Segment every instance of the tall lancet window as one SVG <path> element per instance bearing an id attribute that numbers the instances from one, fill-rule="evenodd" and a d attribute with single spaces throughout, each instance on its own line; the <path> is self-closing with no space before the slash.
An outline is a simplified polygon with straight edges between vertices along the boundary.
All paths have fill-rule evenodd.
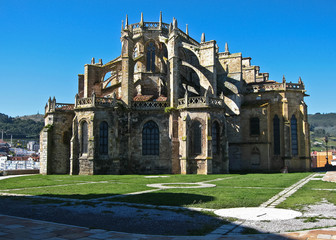
<path id="1" fill-rule="evenodd" d="M 291 138 L 292 154 L 293 156 L 297 156 L 298 154 L 298 146 L 297 129 L 297 120 L 295 116 L 293 115 L 291 119 Z"/>
<path id="2" fill-rule="evenodd" d="M 273 119 L 273 130 L 274 146 L 274 155 L 280 155 L 280 121 L 278 116 L 276 114 Z"/>
<path id="3" fill-rule="evenodd" d="M 104 121 L 100 123 L 100 127 L 99 142 L 99 153 L 102 155 L 107 155 L 108 153 L 108 126 L 107 122 Z"/>
<path id="4" fill-rule="evenodd" d="M 213 154 L 219 154 L 220 152 L 220 129 L 219 125 L 217 121 L 214 121 L 212 125 L 212 150 Z"/>
<path id="5" fill-rule="evenodd" d="M 144 124 L 142 132 L 142 155 L 159 155 L 159 129 L 157 124 L 153 121 L 149 121 Z"/>
<path id="6" fill-rule="evenodd" d="M 198 120 L 194 120 L 191 126 L 191 132 L 190 145 L 191 149 L 190 150 L 192 155 L 198 155 L 202 153 L 202 125 Z"/>
<path id="7" fill-rule="evenodd" d="M 88 126 L 87 122 L 84 121 L 82 124 L 81 139 L 82 140 L 81 143 L 81 153 L 83 154 L 88 152 Z"/>
<path id="8" fill-rule="evenodd" d="M 150 42 L 148 46 L 147 47 L 147 57 L 146 55 L 147 61 L 147 71 L 155 72 L 155 46 L 153 42 Z"/>

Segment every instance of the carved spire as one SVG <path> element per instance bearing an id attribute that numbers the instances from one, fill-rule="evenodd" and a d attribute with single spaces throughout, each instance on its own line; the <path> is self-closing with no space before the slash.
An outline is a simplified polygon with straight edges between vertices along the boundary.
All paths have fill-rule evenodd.
<path id="1" fill-rule="evenodd" d="M 160 27 L 162 23 L 162 11 L 160 11 L 160 16 L 159 21 Z"/>
<path id="2" fill-rule="evenodd" d="M 286 80 L 284 74 L 283 77 L 282 82 L 285 83 L 286 83 Z"/>
<path id="3" fill-rule="evenodd" d="M 125 28 L 126 30 L 128 27 L 128 15 L 126 14 Z"/>
<path id="4" fill-rule="evenodd" d="M 141 17 L 140 24 L 142 27 L 144 23 L 143 16 L 143 12 L 141 12 Z"/>
<path id="5" fill-rule="evenodd" d="M 229 49 L 227 41 L 225 44 L 225 52 L 228 53 L 229 53 Z"/>
<path id="6" fill-rule="evenodd" d="M 188 26 L 188 24 L 186 24 L 186 34 L 189 35 Z"/>
<path id="7" fill-rule="evenodd" d="M 174 18 L 173 19 L 173 29 L 178 28 L 177 20 Z"/>
<path id="8" fill-rule="evenodd" d="M 91 60 L 91 64 L 95 64 L 95 59 L 94 56 Z"/>
<path id="9" fill-rule="evenodd" d="M 202 33 L 201 38 L 201 43 L 204 43 L 205 41 L 205 33 Z"/>
<path id="10" fill-rule="evenodd" d="M 103 66 L 101 65 L 103 65 L 102 59 L 99 59 L 99 65 Z"/>
<path id="11" fill-rule="evenodd" d="M 299 77 L 298 83 L 301 84 L 303 84 L 301 77 Z"/>
<path id="12" fill-rule="evenodd" d="M 124 21 L 122 19 L 121 31 L 125 30 L 124 29 L 123 24 L 124 26 Z"/>

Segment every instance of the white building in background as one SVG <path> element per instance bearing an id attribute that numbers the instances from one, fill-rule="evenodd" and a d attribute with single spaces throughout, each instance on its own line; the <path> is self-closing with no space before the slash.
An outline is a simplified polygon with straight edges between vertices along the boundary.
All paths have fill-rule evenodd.
<path id="1" fill-rule="evenodd" d="M 39 147 L 40 147 L 38 142 L 34 141 L 29 141 L 27 144 L 27 149 L 31 151 L 37 152 L 39 151 Z"/>
<path id="2" fill-rule="evenodd" d="M 39 169 L 40 167 L 40 165 L 39 158 L 35 157 L 14 157 L 11 159 L 10 159 L 6 156 L 1 156 L 0 159 L 0 171 L 9 170 L 18 170 L 35 169 Z"/>

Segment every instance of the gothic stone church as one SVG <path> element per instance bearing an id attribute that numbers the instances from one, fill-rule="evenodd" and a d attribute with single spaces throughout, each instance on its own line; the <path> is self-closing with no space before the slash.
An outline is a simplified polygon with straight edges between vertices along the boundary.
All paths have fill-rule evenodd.
<path id="1" fill-rule="evenodd" d="M 231 171 L 278 172 L 284 168 L 290 171 L 306 171 L 310 169 L 309 128 L 307 120 L 307 107 L 304 100 L 306 90 L 301 79 L 296 83 L 287 82 L 285 76 L 280 82 L 269 80 L 269 73 L 261 73 L 259 66 L 251 65 L 251 57 L 243 57 L 241 53 L 230 53 L 227 43 L 224 52 L 220 52 L 215 40 L 207 41 L 203 33 L 200 42 L 189 36 L 188 25 L 185 32 L 180 29 L 175 18 L 171 24 L 163 23 L 161 14 L 158 22 L 145 22 L 142 13 L 140 23 L 129 24 L 127 17 L 121 31 L 121 55 L 104 65 L 101 59 L 84 65 L 84 74 L 78 74 L 78 90 L 74 104 L 58 103 L 55 98 L 48 100 L 45 109 L 45 126 L 41 132 L 41 174 L 156 174 L 163 173 L 186 174 L 198 174 L 227 173 Z"/>

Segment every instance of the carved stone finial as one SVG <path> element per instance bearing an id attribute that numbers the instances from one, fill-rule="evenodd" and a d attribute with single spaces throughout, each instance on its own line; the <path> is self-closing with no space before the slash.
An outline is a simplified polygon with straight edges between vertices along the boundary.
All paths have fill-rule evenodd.
<path id="1" fill-rule="evenodd" d="M 283 77 L 282 82 L 285 83 L 286 83 L 286 80 L 284 74 Z"/>
<path id="2" fill-rule="evenodd" d="M 301 77 L 299 77 L 298 83 L 301 84 L 303 84 Z"/>
<path id="3" fill-rule="evenodd" d="M 162 23 L 162 11 L 160 11 L 160 15 L 159 22 L 160 26 Z"/>
<path id="4" fill-rule="evenodd" d="M 126 29 L 128 29 L 128 15 L 126 14 L 125 28 Z"/>
<path id="5" fill-rule="evenodd" d="M 124 21 L 122 19 L 121 31 L 125 30 L 124 29 L 123 24 L 124 26 Z"/>
<path id="6" fill-rule="evenodd" d="M 140 84 L 136 87 L 137 93 L 137 95 L 142 95 L 142 86 Z"/>
<path id="7" fill-rule="evenodd" d="M 225 52 L 228 53 L 229 53 L 229 49 L 227 41 L 225 44 Z"/>
<path id="8" fill-rule="evenodd" d="M 54 95 L 52 102 L 55 103 L 56 103 L 56 99 Z"/>
<path id="9" fill-rule="evenodd" d="M 224 93 L 222 92 L 221 91 L 220 98 L 224 100 Z"/>
<path id="10" fill-rule="evenodd" d="M 172 31 L 172 23 L 170 23 L 169 26 L 169 33 L 173 32 Z"/>
<path id="11" fill-rule="evenodd" d="M 205 41 L 205 33 L 202 33 L 201 38 L 201 43 L 204 43 Z"/>
<path id="12" fill-rule="evenodd" d="M 141 16 L 140 25 L 143 26 L 144 22 L 143 16 L 143 12 L 141 12 Z"/>
<path id="13" fill-rule="evenodd" d="M 186 34 L 189 35 L 188 26 L 188 24 L 186 24 Z"/>
<path id="14" fill-rule="evenodd" d="M 178 27 L 177 21 L 174 17 L 173 19 L 173 29 L 179 28 Z"/>
<path id="15" fill-rule="evenodd" d="M 91 64 L 95 64 L 95 59 L 94 56 L 91 60 Z"/>
<path id="16" fill-rule="evenodd" d="M 99 59 L 99 65 L 103 65 L 102 59 Z"/>

